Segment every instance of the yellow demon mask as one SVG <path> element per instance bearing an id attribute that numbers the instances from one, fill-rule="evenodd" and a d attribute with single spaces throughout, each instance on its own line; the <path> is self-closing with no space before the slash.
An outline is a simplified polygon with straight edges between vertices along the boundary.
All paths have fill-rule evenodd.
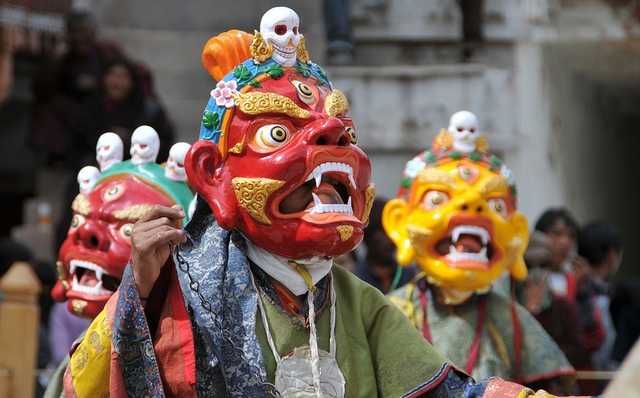
<path id="1" fill-rule="evenodd" d="M 416 263 L 424 272 L 430 282 L 443 288 L 469 292 L 486 290 L 507 270 L 515 279 L 523 279 L 528 274 L 522 257 L 528 242 L 528 226 L 526 217 L 516 209 L 516 192 L 512 174 L 499 158 L 488 153 L 485 138 L 480 136 L 473 140 L 475 144 L 464 150 L 464 145 L 456 145 L 455 125 L 437 136 L 431 150 L 422 153 L 408 162 L 398 197 L 388 202 L 384 209 L 382 222 L 385 230 L 397 247 L 397 260 L 402 265 Z"/>

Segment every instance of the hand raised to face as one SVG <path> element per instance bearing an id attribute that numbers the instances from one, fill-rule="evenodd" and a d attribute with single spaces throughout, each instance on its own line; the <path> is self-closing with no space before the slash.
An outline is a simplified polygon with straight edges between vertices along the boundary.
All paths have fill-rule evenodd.
<path id="1" fill-rule="evenodd" d="M 184 232 L 180 227 L 180 223 L 184 216 L 184 212 L 180 208 L 155 205 L 151 211 L 134 225 L 131 238 L 132 244 L 132 264 L 137 288 L 141 297 L 146 298 L 149 294 L 171 252 L 171 246 L 184 242 L 186 238 Z"/>

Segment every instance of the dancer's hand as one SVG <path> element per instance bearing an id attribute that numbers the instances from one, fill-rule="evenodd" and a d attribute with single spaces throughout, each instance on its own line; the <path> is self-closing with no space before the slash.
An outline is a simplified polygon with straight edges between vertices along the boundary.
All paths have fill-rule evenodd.
<path id="1" fill-rule="evenodd" d="M 171 252 L 171 246 L 184 242 L 185 238 L 184 231 L 179 227 L 185 213 L 178 206 L 170 207 L 155 205 L 151 211 L 134 224 L 131 237 L 132 249 L 131 256 L 134 276 L 140 297 L 147 298 Z"/>

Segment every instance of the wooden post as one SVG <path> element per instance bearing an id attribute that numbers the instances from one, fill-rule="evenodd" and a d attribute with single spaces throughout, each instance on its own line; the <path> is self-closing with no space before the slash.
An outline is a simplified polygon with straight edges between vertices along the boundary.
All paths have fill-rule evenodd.
<path id="1" fill-rule="evenodd" d="M 0 398 L 33 398 L 36 380 L 35 374 L 38 340 L 39 314 L 38 298 L 41 288 L 39 281 L 29 264 L 22 262 L 18 262 L 13 265 L 0 281 Z"/>

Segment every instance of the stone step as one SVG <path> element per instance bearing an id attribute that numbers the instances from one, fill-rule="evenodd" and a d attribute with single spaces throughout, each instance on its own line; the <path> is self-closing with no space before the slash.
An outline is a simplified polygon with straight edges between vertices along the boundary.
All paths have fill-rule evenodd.
<path id="1" fill-rule="evenodd" d="M 494 148 L 500 152 L 512 149 L 515 126 L 515 116 L 512 111 L 515 95 L 512 83 L 513 71 L 474 64 L 455 64 L 450 65 L 362 67 L 328 67 L 328 73 L 335 86 L 346 93 L 351 105 L 351 115 L 355 122 L 360 145 L 368 150 L 379 151 L 411 151 L 417 148 L 426 148 L 441 128 L 446 127 L 451 114 L 462 109 L 470 110 L 480 116 L 481 130 L 487 134 Z"/>
<path id="2" fill-rule="evenodd" d="M 354 65 L 370 66 L 417 65 L 448 64 L 463 63 L 476 63 L 499 67 L 510 67 L 513 63 L 513 43 L 504 41 L 469 45 L 456 41 L 443 40 L 439 41 L 432 40 L 428 41 L 418 40 L 397 41 L 389 40 L 387 41 L 367 41 L 357 42 L 354 47 Z M 463 55 L 463 51 L 467 48 L 472 49 L 469 57 Z"/>

